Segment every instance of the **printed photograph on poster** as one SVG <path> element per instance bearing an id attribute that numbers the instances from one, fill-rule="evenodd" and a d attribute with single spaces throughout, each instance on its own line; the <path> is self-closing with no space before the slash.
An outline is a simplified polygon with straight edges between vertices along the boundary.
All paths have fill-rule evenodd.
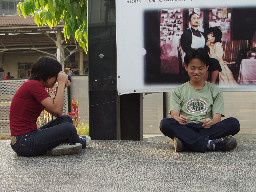
<path id="1" fill-rule="evenodd" d="M 229 87 L 237 87 L 243 85 L 247 85 L 256 84 L 256 7 L 243 7 L 239 8 L 227 7 L 210 7 L 208 8 L 175 8 L 151 10 L 144 11 L 144 41 L 146 49 L 144 79 L 146 85 L 161 84 L 180 84 L 188 81 L 187 73 L 184 67 L 184 57 L 187 51 L 192 48 L 206 48 L 210 57 L 208 74 L 205 79 L 220 86 Z"/>

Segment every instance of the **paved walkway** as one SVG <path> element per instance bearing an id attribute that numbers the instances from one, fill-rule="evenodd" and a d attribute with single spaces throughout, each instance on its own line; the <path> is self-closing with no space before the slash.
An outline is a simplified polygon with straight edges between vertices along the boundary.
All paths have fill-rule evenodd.
<path id="1" fill-rule="evenodd" d="M 31 158 L 19 157 L 12 151 L 9 145 L 9 141 L 0 141 L 0 167 L 1 171 L 0 176 L 0 191 L 69 191 L 118 192 L 139 192 L 150 191 L 163 192 L 178 191 L 182 192 L 186 191 L 237 191 L 241 192 L 256 191 L 256 140 L 239 137 L 239 146 L 232 152 L 215 152 L 197 153 L 191 152 L 175 153 L 172 144 L 171 140 L 157 141 L 145 141 L 141 142 L 127 141 L 93 141 L 89 148 L 85 149 L 82 153 L 70 156 L 44 156 Z"/>

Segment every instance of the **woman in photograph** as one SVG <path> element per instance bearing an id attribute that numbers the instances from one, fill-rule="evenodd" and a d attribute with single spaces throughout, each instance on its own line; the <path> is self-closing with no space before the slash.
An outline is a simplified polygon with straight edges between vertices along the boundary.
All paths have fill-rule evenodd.
<path id="1" fill-rule="evenodd" d="M 219 74 L 219 85 L 226 86 L 238 85 L 238 84 L 235 80 L 231 71 L 227 65 L 223 60 L 223 49 L 221 40 L 222 36 L 222 34 L 221 30 L 217 27 L 210 27 L 207 34 L 207 40 L 206 44 L 209 48 L 209 56 L 218 60 L 222 70 Z"/>

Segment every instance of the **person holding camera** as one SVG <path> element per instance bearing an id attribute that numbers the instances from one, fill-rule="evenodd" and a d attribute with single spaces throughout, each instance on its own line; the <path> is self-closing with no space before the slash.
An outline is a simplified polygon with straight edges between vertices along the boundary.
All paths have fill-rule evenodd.
<path id="1" fill-rule="evenodd" d="M 48 152 L 53 155 L 72 154 L 80 152 L 82 148 L 86 148 L 90 141 L 91 140 L 89 136 L 79 136 L 75 127 L 73 124 L 71 117 L 62 114 L 64 103 L 64 89 L 72 84 L 68 79 L 68 75 L 62 71 L 62 67 L 60 63 L 52 58 L 42 57 L 33 66 L 30 78 L 25 82 L 22 85 L 17 91 L 12 100 L 10 111 L 11 148 L 20 156 L 37 156 L 47 154 Z M 39 128 L 37 126 L 37 119 L 40 115 L 40 114 L 44 109 L 58 117 Z M 58 82 L 58 89 L 55 99 L 51 98 L 45 88 L 53 88 L 56 82 Z M 68 144 L 63 146 L 59 144 Z"/>

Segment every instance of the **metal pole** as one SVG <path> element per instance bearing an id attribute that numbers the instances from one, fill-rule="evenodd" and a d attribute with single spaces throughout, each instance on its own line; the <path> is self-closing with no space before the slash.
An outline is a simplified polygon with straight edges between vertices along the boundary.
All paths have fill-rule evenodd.
<path id="1" fill-rule="evenodd" d="M 167 116 L 167 100 L 166 102 L 167 98 L 167 93 L 165 92 L 163 92 L 163 118 L 166 118 Z"/>

